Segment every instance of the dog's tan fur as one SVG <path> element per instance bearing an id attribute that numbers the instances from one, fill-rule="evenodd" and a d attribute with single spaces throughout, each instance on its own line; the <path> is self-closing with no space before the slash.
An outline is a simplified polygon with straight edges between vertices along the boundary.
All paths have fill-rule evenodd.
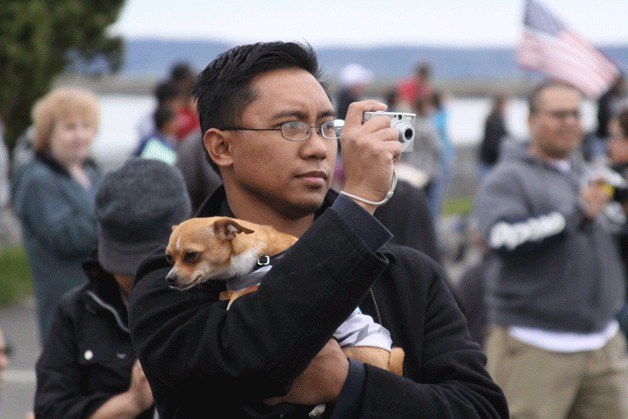
<path id="1" fill-rule="evenodd" d="M 168 279 L 175 287 L 186 289 L 211 279 L 226 280 L 233 277 L 244 275 L 252 271 L 258 259 L 264 255 L 272 256 L 286 250 L 297 241 L 296 237 L 280 232 L 272 227 L 248 222 L 243 220 L 226 217 L 209 217 L 205 218 L 192 218 L 174 227 L 165 252 L 173 267 L 168 275 Z M 391 352 L 380 348 L 364 346 L 344 346 L 343 350 L 349 357 L 402 375 L 402 367 L 405 352 L 400 348 L 393 348 Z M 223 292 L 220 299 L 230 299 L 229 305 L 240 296 L 256 291 L 258 286 L 257 285 L 241 290 Z"/>

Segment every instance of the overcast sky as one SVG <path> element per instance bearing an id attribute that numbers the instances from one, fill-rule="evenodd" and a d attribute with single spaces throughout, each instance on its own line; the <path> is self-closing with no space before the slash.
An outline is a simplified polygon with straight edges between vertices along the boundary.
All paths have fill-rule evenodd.
<path id="1" fill-rule="evenodd" d="M 223 40 L 232 43 L 279 40 L 288 41 L 306 41 L 316 47 L 334 45 L 369 46 L 387 44 L 403 44 L 432 46 L 515 46 L 520 39 L 522 27 L 524 0 L 296 0 L 290 1 L 264 0 L 127 0 L 118 21 L 111 29 L 115 33 L 131 38 L 146 37 Z M 537 0 L 555 14 L 565 24 L 596 45 L 628 44 L 628 0 Z"/>

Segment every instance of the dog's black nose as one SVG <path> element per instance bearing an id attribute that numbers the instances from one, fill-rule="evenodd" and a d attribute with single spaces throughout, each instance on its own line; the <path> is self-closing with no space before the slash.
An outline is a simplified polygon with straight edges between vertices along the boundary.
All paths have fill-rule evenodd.
<path id="1" fill-rule="evenodd" d="M 166 281 L 169 285 L 173 285 L 176 284 L 177 279 L 177 275 L 175 273 L 171 272 L 165 277 Z"/>

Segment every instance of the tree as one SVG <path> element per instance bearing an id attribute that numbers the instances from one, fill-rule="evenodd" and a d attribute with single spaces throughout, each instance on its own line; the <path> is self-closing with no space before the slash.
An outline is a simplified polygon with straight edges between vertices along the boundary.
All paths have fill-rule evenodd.
<path id="1" fill-rule="evenodd" d="M 115 72 L 121 67 L 123 53 L 123 42 L 120 37 L 107 34 L 106 28 L 116 21 L 125 0 L 2 0 L 0 11 L 0 117 L 5 126 L 5 132 L 8 145 L 12 147 L 18 135 L 31 124 L 31 108 L 37 99 L 47 93 L 55 77 L 73 65 L 76 72 L 76 63 L 81 63 L 83 68 L 88 64 L 99 63 L 98 72 Z"/>

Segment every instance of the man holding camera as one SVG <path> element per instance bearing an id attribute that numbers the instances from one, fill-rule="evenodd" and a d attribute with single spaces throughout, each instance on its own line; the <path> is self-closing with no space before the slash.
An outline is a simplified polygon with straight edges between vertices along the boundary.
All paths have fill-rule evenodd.
<path id="1" fill-rule="evenodd" d="M 611 198 L 600 181 L 588 178 L 584 161 L 575 152 L 584 138 L 580 117 L 581 95 L 574 87 L 550 81 L 536 88 L 530 95 L 528 124 L 531 138 L 529 145 L 504 149 L 505 154 L 495 168 L 481 183 L 475 203 L 475 213 L 480 231 L 489 249 L 498 256 L 487 285 L 490 328 L 486 343 L 489 371 L 505 392 L 513 418 L 550 418 L 577 417 L 628 418 L 628 401 L 626 344 L 614 317 L 624 302 L 624 273 L 613 237 L 602 222 L 602 214 Z"/>
<path id="2" fill-rule="evenodd" d="M 164 279 L 170 268 L 163 254 L 152 254 L 139 268 L 131 295 L 130 325 L 132 338 L 162 417 L 336 417 L 341 418 L 442 416 L 459 417 L 506 417 L 508 413 L 503 394 L 484 369 L 485 357 L 471 340 L 464 319 L 444 281 L 441 268 L 428 257 L 411 249 L 387 244 L 391 234 L 371 215 L 389 194 L 393 183 L 393 163 L 402 152 L 397 133 L 387 117 L 376 117 L 362 124 L 363 112 L 385 110 L 386 105 L 370 100 L 350 105 L 341 138 L 342 121 L 336 121 L 333 106 L 321 82 L 316 57 L 310 47 L 294 43 L 274 42 L 234 47 L 216 58 L 200 75 L 195 88 L 206 151 L 225 183 L 202 206 L 197 216 L 228 215 L 271 226 L 301 238 L 268 272 L 258 291 L 241 297 L 226 311 L 227 301 L 219 301 L 219 293 L 225 289 L 223 282 L 209 282 L 186 292 L 169 289 Z M 405 349 L 404 376 L 348 360 L 331 335 L 357 306 L 390 331 L 393 344 Z M 341 197 L 330 190 L 338 138 L 341 142 L 347 180 Z"/>

